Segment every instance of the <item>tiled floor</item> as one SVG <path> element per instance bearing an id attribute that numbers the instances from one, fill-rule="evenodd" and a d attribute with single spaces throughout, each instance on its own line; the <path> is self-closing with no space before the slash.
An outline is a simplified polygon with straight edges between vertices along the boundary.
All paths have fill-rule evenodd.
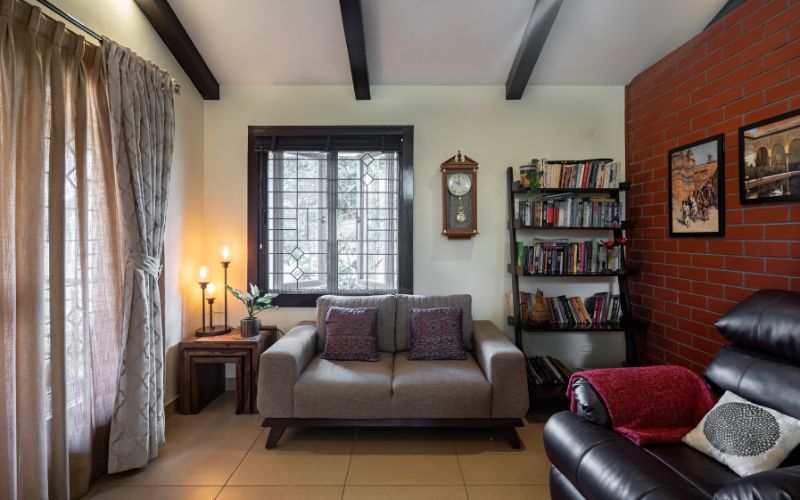
<path id="1" fill-rule="evenodd" d="M 226 393 L 197 415 L 175 415 L 167 419 L 166 446 L 162 448 L 159 458 L 142 470 L 103 478 L 93 487 L 87 498 L 107 500 L 134 499 L 159 500 L 254 499 L 277 500 L 414 500 L 519 500 L 548 499 L 548 462 L 542 444 L 542 423 L 530 421 L 519 432 L 526 448 L 520 451 L 512 450 L 505 440 L 493 441 L 489 432 L 479 430 L 353 429 L 307 429 L 287 430 L 277 448 L 268 451 L 264 447 L 266 435 L 258 415 L 234 415 L 232 393 Z"/>

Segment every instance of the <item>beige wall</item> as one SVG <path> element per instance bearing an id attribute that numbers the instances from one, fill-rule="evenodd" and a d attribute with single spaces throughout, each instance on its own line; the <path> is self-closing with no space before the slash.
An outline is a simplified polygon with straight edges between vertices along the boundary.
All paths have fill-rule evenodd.
<path id="1" fill-rule="evenodd" d="M 97 0 L 58 0 L 58 6 L 100 34 L 106 36 L 131 49 L 168 71 L 181 85 L 181 93 L 175 97 L 176 119 L 175 148 L 167 218 L 165 260 L 165 305 L 167 357 L 165 395 L 165 402 L 171 401 L 177 395 L 175 352 L 177 343 L 197 327 L 193 319 L 198 313 L 193 309 L 199 306 L 199 295 L 191 282 L 194 270 L 198 264 L 203 246 L 202 206 L 203 177 L 202 173 L 203 157 L 203 101 L 190 81 L 139 9 L 132 0 L 101 1 Z"/>
<path id="2" fill-rule="evenodd" d="M 216 262 L 217 247 L 226 240 L 235 243 L 235 259 L 230 271 L 230 280 L 236 288 L 246 285 L 247 129 L 249 125 L 414 125 L 414 292 L 425 294 L 472 293 L 474 317 L 505 325 L 505 294 L 511 287 L 506 269 L 507 253 L 505 170 L 508 165 L 520 165 L 533 157 L 564 158 L 607 156 L 624 160 L 624 87 L 529 87 L 521 101 L 505 101 L 502 86 L 373 86 L 371 101 L 355 101 L 352 86 L 224 86 L 219 101 L 206 101 L 204 125 L 204 218 L 206 262 Z M 448 240 L 441 235 L 441 185 L 439 164 L 460 150 L 480 163 L 478 197 L 480 235 L 468 241 Z M 623 359 L 621 336 L 609 335 L 594 349 L 597 338 L 580 334 L 565 343 L 568 334 L 561 333 L 546 340 L 558 350 L 561 341 L 562 357 L 575 365 L 599 365 Z M 563 281 L 540 283 L 546 294 L 571 293 L 585 295 L 610 288 L 609 282 L 591 285 Z M 312 309 L 285 309 L 263 313 L 261 322 L 274 323 L 285 329 L 301 319 L 312 318 Z M 231 316 L 234 321 L 241 316 L 242 309 L 234 305 Z M 213 265 L 214 279 L 221 280 L 221 269 Z M 579 344 L 593 351 L 576 353 Z"/>

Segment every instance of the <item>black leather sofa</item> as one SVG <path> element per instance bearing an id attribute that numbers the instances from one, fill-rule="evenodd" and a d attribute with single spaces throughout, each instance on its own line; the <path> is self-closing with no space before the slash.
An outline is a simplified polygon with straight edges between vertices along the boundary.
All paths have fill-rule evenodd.
<path id="1" fill-rule="evenodd" d="M 586 380 L 578 378 L 572 386 L 578 404 L 576 413 L 565 411 L 551 416 L 544 429 L 544 444 L 551 463 L 550 491 L 552 499 L 647 499 L 707 499 L 734 500 L 800 499 L 800 450 L 796 449 L 778 469 L 741 478 L 722 464 L 682 444 L 638 446 L 612 430 L 608 413 L 602 400 Z M 721 348 L 704 372 L 706 380 L 717 395 L 729 390 L 755 403 L 769 407 L 795 418 L 800 418 L 800 293 L 762 289 L 736 306 L 715 324 L 731 343 Z M 656 393 L 643 398 L 658 397 Z"/>

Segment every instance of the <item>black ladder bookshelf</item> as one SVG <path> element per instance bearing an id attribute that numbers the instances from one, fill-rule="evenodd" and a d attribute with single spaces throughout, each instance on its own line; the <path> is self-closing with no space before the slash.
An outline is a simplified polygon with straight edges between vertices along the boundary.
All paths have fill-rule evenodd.
<path id="1" fill-rule="evenodd" d="M 519 256 L 517 242 L 518 232 L 583 231 L 612 232 L 615 239 L 623 237 L 625 231 L 634 226 L 630 221 L 622 221 L 618 227 L 601 227 L 521 226 L 515 216 L 515 203 L 518 196 L 529 194 L 529 190 L 521 186 L 515 179 L 514 167 L 508 167 L 507 172 L 508 200 L 508 222 L 510 257 L 508 271 L 511 275 L 512 287 L 513 316 L 508 316 L 508 324 L 514 327 L 516 345 L 523 351 L 523 333 L 562 331 L 623 331 L 625 339 L 625 363 L 628 367 L 637 365 L 634 330 L 634 324 L 631 320 L 628 282 L 627 278 L 635 272 L 626 268 L 624 248 L 620 252 L 620 270 L 613 272 L 600 272 L 549 274 L 529 274 L 517 266 Z M 562 324 L 538 325 L 521 318 L 520 303 L 520 278 L 527 280 L 545 279 L 553 277 L 564 278 L 585 279 L 614 276 L 618 282 L 622 318 L 620 322 L 583 325 L 566 325 Z M 619 202 L 621 192 L 628 190 L 628 184 L 622 181 L 617 188 L 543 188 L 538 191 L 543 194 L 573 193 L 577 195 L 604 194 Z M 540 387 L 536 390 L 529 390 L 532 398 L 552 399 L 563 396 L 566 386 Z"/>

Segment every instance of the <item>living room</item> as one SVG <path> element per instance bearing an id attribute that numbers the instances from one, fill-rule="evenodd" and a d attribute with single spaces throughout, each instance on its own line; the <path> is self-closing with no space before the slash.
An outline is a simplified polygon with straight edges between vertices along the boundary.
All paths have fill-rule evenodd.
<path id="1" fill-rule="evenodd" d="M 655 498 L 800 498 L 800 399 L 791 377 L 800 373 L 800 5 L 796 0 L 506 0 L 500 1 L 262 0 L 0 0 L 0 146 L 3 372 L 0 498 L 418 498 L 422 499 Z"/>

